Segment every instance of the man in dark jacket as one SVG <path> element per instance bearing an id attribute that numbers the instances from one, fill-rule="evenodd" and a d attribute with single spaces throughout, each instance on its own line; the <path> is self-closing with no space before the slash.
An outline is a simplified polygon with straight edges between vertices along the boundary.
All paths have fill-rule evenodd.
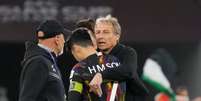
<path id="1" fill-rule="evenodd" d="M 146 88 L 142 82 L 139 78 L 137 71 L 137 56 L 136 52 L 133 48 L 120 44 L 119 41 L 121 33 L 121 28 L 116 18 L 112 17 L 110 15 L 108 16 L 99 18 L 96 20 L 95 29 L 95 34 L 97 43 L 99 50 L 106 54 L 110 54 L 116 57 L 120 60 L 121 66 L 120 64 L 120 68 L 113 70 L 115 69 L 109 69 L 102 72 L 100 76 L 100 73 L 96 74 L 90 83 L 90 84 L 94 91 L 96 90 L 98 86 L 100 86 L 102 80 L 100 79 L 108 79 L 126 82 L 126 93 L 125 100 L 128 101 L 143 101 L 144 96 L 148 93 Z"/>
<path id="2" fill-rule="evenodd" d="M 22 69 L 20 79 L 20 86 L 19 101 L 65 101 L 65 93 L 64 88 L 59 69 L 57 65 L 57 61 L 56 57 L 62 54 L 65 40 L 64 39 L 64 29 L 62 25 L 56 21 L 54 20 L 47 20 L 39 25 L 37 32 L 38 43 L 34 42 L 27 42 L 26 45 L 26 50 L 25 54 L 24 59 L 22 62 Z"/>

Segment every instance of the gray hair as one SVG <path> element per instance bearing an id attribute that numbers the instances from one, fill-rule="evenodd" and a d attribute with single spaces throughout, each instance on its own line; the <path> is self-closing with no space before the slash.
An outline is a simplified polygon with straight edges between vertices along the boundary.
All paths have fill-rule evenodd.
<path id="1" fill-rule="evenodd" d="M 110 16 L 112 15 L 108 15 L 105 17 L 100 17 L 96 19 L 96 24 L 100 22 L 107 23 L 111 23 L 116 34 L 121 35 L 121 27 L 117 19 L 117 18 Z"/>

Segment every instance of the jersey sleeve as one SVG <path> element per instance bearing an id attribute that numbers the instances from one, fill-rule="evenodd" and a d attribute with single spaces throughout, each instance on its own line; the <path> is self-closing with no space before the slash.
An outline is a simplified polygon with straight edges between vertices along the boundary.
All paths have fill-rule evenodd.
<path id="1" fill-rule="evenodd" d="M 69 80 L 70 78 L 70 82 L 68 94 L 68 101 L 80 101 L 82 100 L 81 96 L 83 91 L 83 80 L 80 73 L 81 72 L 81 68 L 79 67 L 73 67 L 73 70 L 72 68 L 71 72 Z"/>

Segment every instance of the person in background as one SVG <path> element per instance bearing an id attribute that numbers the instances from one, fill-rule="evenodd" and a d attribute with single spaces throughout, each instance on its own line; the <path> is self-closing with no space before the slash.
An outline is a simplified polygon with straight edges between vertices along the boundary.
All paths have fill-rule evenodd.
<path id="1" fill-rule="evenodd" d="M 188 90 L 185 86 L 180 86 L 176 88 L 176 101 L 190 101 L 189 97 Z"/>
<path id="2" fill-rule="evenodd" d="M 95 25 L 95 21 L 91 19 L 81 19 L 83 20 L 79 20 L 76 24 L 76 28 L 86 28 L 90 31 L 89 35 L 90 34 L 92 41 L 96 49 L 97 49 L 97 43 L 95 38 L 94 29 Z"/>

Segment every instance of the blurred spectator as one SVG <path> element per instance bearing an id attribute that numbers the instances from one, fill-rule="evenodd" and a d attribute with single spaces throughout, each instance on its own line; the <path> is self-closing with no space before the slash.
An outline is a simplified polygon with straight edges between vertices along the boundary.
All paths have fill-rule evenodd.
<path id="1" fill-rule="evenodd" d="M 187 88 L 183 86 L 181 86 L 177 88 L 176 91 L 176 100 L 179 101 L 190 101 L 189 98 L 189 96 Z"/>
<path id="2" fill-rule="evenodd" d="M 0 86 L 0 101 L 8 101 L 7 94 L 7 89 L 4 87 Z"/>

